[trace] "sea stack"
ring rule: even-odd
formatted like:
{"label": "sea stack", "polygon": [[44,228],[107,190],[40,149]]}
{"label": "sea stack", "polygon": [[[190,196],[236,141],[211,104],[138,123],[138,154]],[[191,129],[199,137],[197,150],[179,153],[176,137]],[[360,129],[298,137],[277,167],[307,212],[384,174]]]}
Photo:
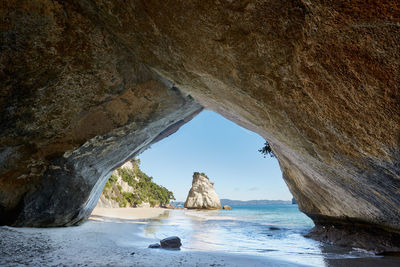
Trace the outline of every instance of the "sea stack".
{"label": "sea stack", "polygon": [[185,202],[184,207],[190,209],[221,209],[221,203],[219,198],[214,189],[214,183],[210,181],[208,177],[203,173],[194,172],[193,176],[192,187],[189,192],[187,198]]}

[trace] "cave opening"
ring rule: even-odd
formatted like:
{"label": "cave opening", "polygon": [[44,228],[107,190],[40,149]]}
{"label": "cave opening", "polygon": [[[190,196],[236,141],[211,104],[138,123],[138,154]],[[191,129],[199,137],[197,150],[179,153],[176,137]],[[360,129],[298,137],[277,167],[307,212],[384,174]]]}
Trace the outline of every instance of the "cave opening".
{"label": "cave opening", "polygon": [[[184,250],[224,251],[228,245],[234,252],[256,254],[263,251],[269,255],[280,257],[296,247],[302,250],[312,250],[317,254],[321,253],[316,241],[302,237],[315,224],[305,215],[299,211],[297,205],[292,205],[292,195],[283,179],[279,164],[275,157],[265,156],[259,151],[266,141],[255,133],[241,127],[213,111],[204,110],[172,135],[159,141],[139,155],[132,163],[136,167],[154,182],[174,192],[173,206],[178,209],[169,210],[144,226],[144,236],[151,239],[177,235],[181,237]],[[221,201],[221,205],[229,205],[233,210],[191,209],[181,210],[192,186],[192,176],[194,172],[204,173],[209,179]],[[114,196],[107,185],[91,218],[100,218],[97,209],[110,206],[110,200]],[[310,259],[317,265],[324,261],[320,256]],[[147,209],[151,203],[141,202],[136,206]],[[121,177],[127,174],[119,169],[113,172]],[[303,261],[294,255],[293,260]],[[127,202],[120,199],[123,207]]]}
{"label": "cave opening", "polygon": [[215,183],[214,188],[221,199],[239,200],[243,201],[258,200],[292,201],[293,197],[283,179],[277,158],[261,154],[260,150],[264,145],[265,140],[257,134],[246,129],[234,123],[213,111],[205,110],[181,127],[177,132],[166,138],[159,141],[137,156],[140,169],[149,176],[153,178],[153,181],[173,191],[176,202],[184,202],[192,183],[192,176],[194,172],[205,173]]}
{"label": "cave opening", "polygon": [[214,186],[221,199],[254,200],[260,199],[279,200],[291,200],[292,196],[282,178],[282,174],[276,158],[265,157],[257,151],[265,144],[263,138],[256,134],[226,119],[213,111],[203,111],[174,134],[153,145],[139,156],[141,160],[142,169],[160,183],[176,191],[175,196],[177,200],[184,201],[191,186],[193,171],[203,172],[215,182]]}

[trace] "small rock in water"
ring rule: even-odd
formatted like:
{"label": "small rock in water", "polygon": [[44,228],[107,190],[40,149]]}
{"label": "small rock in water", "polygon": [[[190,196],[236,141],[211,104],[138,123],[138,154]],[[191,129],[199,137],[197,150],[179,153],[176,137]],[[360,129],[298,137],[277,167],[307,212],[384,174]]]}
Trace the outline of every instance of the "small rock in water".
{"label": "small rock in water", "polygon": [[147,247],[150,248],[159,248],[162,246],[160,244],[156,243],[152,244],[151,244]]}
{"label": "small rock in water", "polygon": [[133,252],[129,255],[134,255],[136,253],[134,252]]}
{"label": "small rock in water", "polygon": [[274,230],[280,230],[280,228],[276,227],[269,227],[269,230],[273,231]]}
{"label": "small rock in water", "polygon": [[224,208],[222,209],[227,210],[231,210],[232,208],[228,205],[226,205],[222,207]]}
{"label": "small rock in water", "polygon": [[161,247],[164,248],[168,248],[177,249],[181,247],[181,241],[179,237],[175,236],[171,236],[171,237],[166,238],[160,241]]}

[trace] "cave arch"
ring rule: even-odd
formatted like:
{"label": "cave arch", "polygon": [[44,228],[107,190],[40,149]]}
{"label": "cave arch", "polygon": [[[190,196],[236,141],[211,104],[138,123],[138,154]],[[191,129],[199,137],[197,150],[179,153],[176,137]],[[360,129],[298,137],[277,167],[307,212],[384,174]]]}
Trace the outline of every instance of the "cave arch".
{"label": "cave arch", "polygon": [[279,161],[285,179],[303,212],[309,215],[318,226],[335,225],[345,229],[364,228],[398,244],[400,229],[400,128],[399,51],[397,39],[400,35],[397,18],[399,7],[391,3],[368,4],[360,2],[339,4],[316,1],[250,1],[211,3],[204,1],[179,2],[129,1],[122,9],[120,1],[108,1],[102,6],[94,1],[58,1],[40,0],[35,2],[6,3],[0,7],[5,17],[1,58],[2,70],[1,116],[0,217],[3,224],[37,226],[62,226],[78,224],[86,219],[110,171],[154,142],[172,133],[203,108],[210,109],[269,140]]}

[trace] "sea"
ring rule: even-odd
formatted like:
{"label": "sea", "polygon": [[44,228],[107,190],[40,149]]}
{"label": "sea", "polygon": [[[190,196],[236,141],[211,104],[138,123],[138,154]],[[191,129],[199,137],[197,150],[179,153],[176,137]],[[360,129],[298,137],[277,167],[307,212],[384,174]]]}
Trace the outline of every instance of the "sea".
{"label": "sea", "polygon": [[297,205],[268,205],[242,206],[232,206],[232,210],[173,210],[155,219],[151,219],[143,228],[143,237],[161,239],[171,236],[179,236],[182,241],[182,251],[209,251],[238,254],[256,255],[288,261],[295,264],[311,266],[400,266],[400,259],[378,257],[372,252],[356,248],[345,248],[322,243],[303,236],[314,226],[313,221],[300,211]]}

